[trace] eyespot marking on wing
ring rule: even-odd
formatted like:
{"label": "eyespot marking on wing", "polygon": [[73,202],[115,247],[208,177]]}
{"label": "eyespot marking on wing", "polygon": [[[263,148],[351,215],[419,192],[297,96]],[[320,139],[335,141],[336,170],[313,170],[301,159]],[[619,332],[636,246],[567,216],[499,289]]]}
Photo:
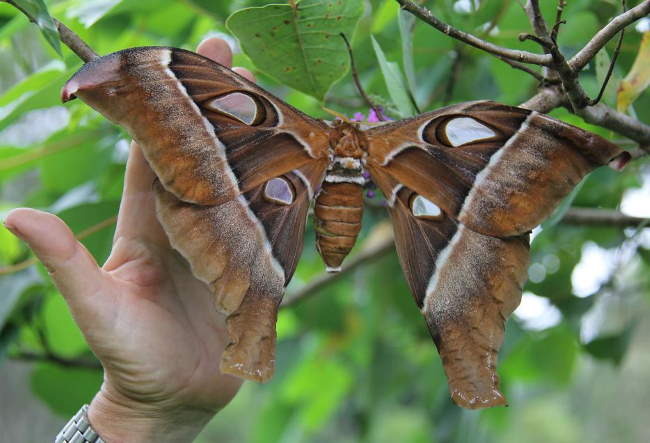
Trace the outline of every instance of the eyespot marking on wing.
{"label": "eyespot marking on wing", "polygon": [[443,213],[440,207],[434,203],[427,199],[419,195],[417,195],[411,199],[411,212],[415,217],[420,218],[435,220],[441,220],[443,217]]}
{"label": "eyespot marking on wing", "polygon": [[264,190],[264,197],[268,200],[281,205],[289,205],[293,203],[295,196],[295,194],[289,182],[282,178],[277,177],[267,181]]}
{"label": "eyespot marking on wing", "polygon": [[469,117],[458,117],[448,120],[444,126],[444,136],[451,146],[456,147],[475,141],[493,138],[497,135],[493,130],[474,119]]}
{"label": "eyespot marking on wing", "polygon": [[253,98],[246,94],[238,92],[234,92],[232,93],[218,97],[206,102],[204,106],[208,109],[228,115],[248,125],[255,123],[258,117],[258,105]]}

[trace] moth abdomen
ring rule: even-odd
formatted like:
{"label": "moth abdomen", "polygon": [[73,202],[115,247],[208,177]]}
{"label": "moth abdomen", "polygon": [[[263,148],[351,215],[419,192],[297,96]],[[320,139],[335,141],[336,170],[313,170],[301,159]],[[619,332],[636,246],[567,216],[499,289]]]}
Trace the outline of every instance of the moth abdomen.
{"label": "moth abdomen", "polygon": [[346,182],[334,183],[325,181],[317,197],[315,205],[315,224],[317,248],[327,266],[328,272],[337,272],[340,268],[342,262],[354,245],[358,234],[361,228],[361,222],[363,210],[363,188],[360,184]]}

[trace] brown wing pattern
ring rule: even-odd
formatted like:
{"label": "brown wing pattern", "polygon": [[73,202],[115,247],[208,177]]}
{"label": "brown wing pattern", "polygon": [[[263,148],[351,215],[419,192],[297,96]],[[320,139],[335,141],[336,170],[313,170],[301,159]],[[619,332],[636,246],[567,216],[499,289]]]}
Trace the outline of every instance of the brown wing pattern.
{"label": "brown wing pattern", "polygon": [[221,367],[223,371],[258,381],[265,381],[273,374],[276,314],[285,286],[292,275],[302,248],[307,208],[326,171],[329,138],[324,124],[308,117],[226,68],[202,56],[178,49],[153,47],[129,49],[94,60],[83,67],[64,87],[64,100],[77,96],[113,121],[125,127],[142,148],[144,154],[160,181],[156,186],[158,216],[173,245],[189,262],[195,275],[207,283],[214,294],[217,308],[228,315],[228,330],[231,341],[224,354]]}
{"label": "brown wing pattern", "polygon": [[[558,202],[592,169],[608,162],[621,153],[618,147],[599,137],[537,113],[489,102],[471,102],[450,107],[411,119],[368,130],[369,153],[368,168],[373,178],[389,200],[399,257],[406,276],[441,356],[449,382],[452,398],[463,407],[475,408],[505,404],[505,399],[499,391],[496,364],[498,350],[502,344],[505,321],[519,303],[528,263],[528,232],[550,214]],[[414,196],[422,196],[441,211],[438,217],[416,216],[412,205]]]}
{"label": "brown wing pattern", "polygon": [[[126,130],[139,144],[160,181],[156,186],[158,216],[174,247],[188,260],[195,275],[211,286],[218,309],[228,314],[228,330],[231,340],[222,360],[221,370],[255,380],[267,380],[274,372],[275,320],[283,290],[294,271],[302,246],[305,220],[309,202],[321,184],[328,164],[329,140],[328,126],[307,116],[219,64],[191,52],[170,48],[133,48],[97,59],[85,65],[63,88],[64,101],[77,96]],[[399,256],[412,291],[440,353],[455,402],[470,409],[506,403],[499,390],[495,364],[506,318],[519,303],[528,257],[528,232],[541,221],[587,172],[621,154],[617,147],[597,136],[534,112],[488,102],[470,102],[367,130],[367,169],[389,200]]]}
{"label": "brown wing pattern", "polygon": [[[329,139],[326,125],[303,114],[250,82],[208,59],[188,51],[173,50],[170,69],[213,127],[217,137],[224,145],[228,164],[237,178],[241,191],[245,192],[272,178],[301,167],[317,159],[327,158]],[[210,104],[230,96],[250,101],[249,105],[255,112],[248,115],[251,121],[250,125],[243,124],[239,119],[226,112],[227,108],[216,108]]]}

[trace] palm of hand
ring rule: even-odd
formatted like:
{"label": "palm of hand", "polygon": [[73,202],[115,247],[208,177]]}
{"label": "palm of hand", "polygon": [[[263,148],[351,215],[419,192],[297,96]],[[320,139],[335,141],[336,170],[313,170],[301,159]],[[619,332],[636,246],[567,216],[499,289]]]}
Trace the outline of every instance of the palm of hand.
{"label": "palm of hand", "polygon": [[[91,348],[105,368],[104,384],[90,407],[91,420],[110,433],[111,422],[101,417],[114,419],[116,415],[131,416],[136,410],[142,417],[155,416],[169,421],[186,412],[199,428],[219,409],[229,402],[238,390],[242,380],[221,373],[218,368],[227,339],[224,317],[215,310],[212,296],[205,284],[194,277],[186,262],[171,248],[164,232],[156,217],[153,184],[155,177],[135,143],[128,159],[125,185],[111,255],[103,267],[99,268],[90,254],[76,239],[68,227],[57,216],[29,209],[18,209],[11,212],[5,221],[7,228],[26,241],[49,270]],[[197,51],[229,67],[232,57],[228,45],[222,40],[209,39]],[[250,72],[239,70],[240,74],[254,80]],[[146,435],[150,430],[143,424],[142,430]]]}
{"label": "palm of hand", "polygon": [[152,186],[153,176],[135,145],[130,156],[126,183],[112,255],[102,269],[96,297],[101,305],[101,315],[95,318],[95,324],[84,329],[90,345],[105,365],[105,395],[127,398],[148,403],[176,403],[208,410],[218,410],[232,398],[241,382],[235,378],[221,374],[218,368],[222,352],[227,342],[224,317],[215,311],[212,296],[205,284],[194,277],[185,261],[171,249],[155,215],[154,200]]}

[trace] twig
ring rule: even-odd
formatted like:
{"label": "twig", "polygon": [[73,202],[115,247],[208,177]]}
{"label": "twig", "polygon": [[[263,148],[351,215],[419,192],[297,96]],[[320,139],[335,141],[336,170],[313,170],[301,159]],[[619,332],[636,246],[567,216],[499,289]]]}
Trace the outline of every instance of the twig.
{"label": "twig", "polygon": [[543,83],[547,80],[544,77],[544,76],[525,65],[521,63],[516,62],[505,57],[497,56],[499,59],[508,64],[513,68],[523,71],[534,77],[538,82]]}
{"label": "twig", "polygon": [[645,124],[638,120],[625,114],[619,112],[606,105],[599,103],[599,104],[581,109],[576,112],[579,115],[586,121],[593,124],[598,125],[616,132],[640,143],[640,148],[645,150],[649,153],[648,148],[650,145],[650,126]]}
{"label": "twig", "polygon": [[9,354],[10,359],[35,362],[51,362],[66,367],[91,369],[95,370],[102,369],[102,365],[98,360],[89,358],[82,357],[70,358],[51,353],[39,353],[31,351],[21,351],[14,354]]}
{"label": "twig", "polygon": [[639,146],[635,148],[630,149],[627,151],[630,155],[631,157],[631,161],[647,156],[650,152],[650,145],[646,146]]}
{"label": "twig", "polygon": [[571,67],[577,71],[581,70],[596,54],[604,46],[621,30],[633,22],[649,14],[650,14],[650,0],[645,0],[635,7],[619,15],[611,21],[606,26],[596,33],[592,39],[573,57],[568,62]]}
{"label": "twig", "polygon": [[555,43],[557,40],[557,38],[561,24],[567,23],[562,18],[563,13],[566,3],[564,0],[559,0],[558,5],[556,12],[556,16],[555,23],[551,32],[551,38]]}
{"label": "twig", "polygon": [[99,57],[97,53],[88,45],[75,33],[65,25],[58,20],[54,19],[61,41],[85,62],[88,62]]}
{"label": "twig", "polygon": [[534,31],[536,35],[543,38],[548,37],[548,28],[539,8],[538,0],[528,0],[524,8],[528,16]]}
{"label": "twig", "polygon": [[646,218],[629,216],[617,211],[604,209],[592,208],[583,208],[573,207],[568,210],[560,223],[583,225],[595,225],[615,227],[636,227],[650,221]]}
{"label": "twig", "polygon": [[392,236],[372,246],[367,248],[352,258],[347,264],[343,266],[340,272],[334,273],[325,273],[311,280],[301,288],[294,292],[286,296],[281,305],[282,308],[291,306],[304,299],[318,292],[325,287],[334,282],[339,280],[346,275],[356,269],[381,257],[394,249],[394,241]]}
{"label": "twig", "polygon": [[[337,273],[325,273],[313,279],[301,288],[286,296],[281,305],[284,308],[295,304],[317,293],[327,286],[337,281],[350,272],[383,256],[392,250],[394,240],[392,236],[379,243],[362,251],[357,255]],[[645,218],[629,216],[613,210],[590,208],[579,208],[575,207],[569,209],[562,219],[560,223],[590,226],[636,227],[648,222],[649,220]]]}
{"label": "twig", "polygon": [[[80,37],[65,25],[56,19],[53,18],[53,20],[58,32],[60,40],[85,62],[87,62],[99,57]],[[13,1],[6,1],[11,5],[20,11],[32,22],[37,24],[35,18],[30,15],[29,11],[25,10],[21,5]]]}
{"label": "twig", "polygon": [[351,71],[354,82],[360,94],[368,106],[373,110],[377,117],[381,122],[386,120],[382,112],[366,93],[359,79],[351,46],[345,34],[340,32],[340,35],[344,41],[347,48],[350,60]]}
{"label": "twig", "polygon": [[[596,98],[590,101],[588,105],[592,106],[596,105],[602,98],[603,94],[604,94],[614,69],[616,61],[620,52],[622,42],[624,38],[625,32],[625,28],[622,28],[620,32],[620,36],[612,58],[609,65],[606,75],[600,90]],[[626,5],[626,1],[622,0],[623,10],[625,12],[627,8]]]}
{"label": "twig", "polygon": [[563,105],[565,100],[564,95],[559,86],[550,86],[548,87],[544,87],[538,90],[537,94],[519,105],[520,107],[543,113],[547,113],[556,108]]}
{"label": "twig", "polygon": [[431,11],[408,0],[396,0],[401,6],[401,7],[440,31],[452,37],[465,43],[493,54],[508,58],[515,61],[546,66],[552,62],[552,58],[547,54],[538,54],[526,51],[514,50],[496,45],[481,39],[473,35],[457,29],[443,22],[433,15]]}
{"label": "twig", "polygon": [[445,106],[449,104],[452,99],[455,86],[458,81],[460,73],[460,69],[462,64],[463,59],[462,48],[458,44],[454,51],[454,59],[451,66],[450,71],[449,77],[443,98],[443,105]]}

